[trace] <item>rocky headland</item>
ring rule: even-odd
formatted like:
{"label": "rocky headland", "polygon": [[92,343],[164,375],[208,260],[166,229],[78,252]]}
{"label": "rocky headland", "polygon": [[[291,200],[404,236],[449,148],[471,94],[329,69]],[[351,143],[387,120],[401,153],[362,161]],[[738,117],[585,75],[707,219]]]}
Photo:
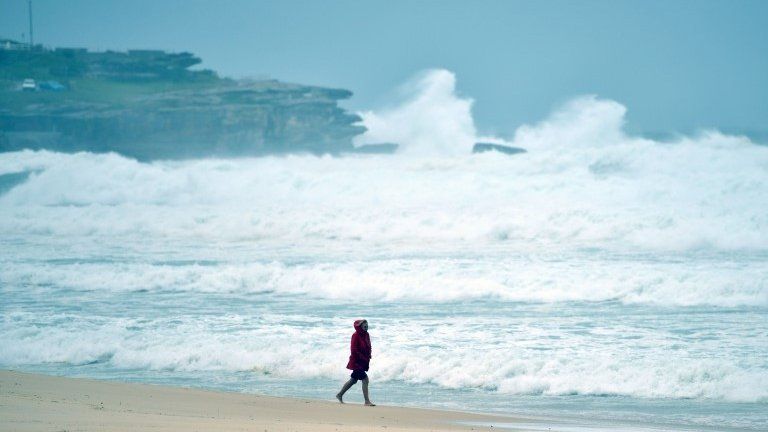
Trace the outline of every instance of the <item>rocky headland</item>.
{"label": "rocky headland", "polygon": [[190,53],[172,53],[150,50],[92,52],[82,49],[48,49],[9,44],[6,40],[0,47],[0,151],[14,151],[22,149],[46,149],[69,152],[80,151],[107,152],[112,151],[142,160],[215,156],[247,156],[299,152],[338,154],[354,150],[351,138],[365,131],[358,116],[341,108],[337,102],[353,95],[347,90],[286,83],[275,80],[235,80],[218,77],[214,71],[192,69],[202,61]]}

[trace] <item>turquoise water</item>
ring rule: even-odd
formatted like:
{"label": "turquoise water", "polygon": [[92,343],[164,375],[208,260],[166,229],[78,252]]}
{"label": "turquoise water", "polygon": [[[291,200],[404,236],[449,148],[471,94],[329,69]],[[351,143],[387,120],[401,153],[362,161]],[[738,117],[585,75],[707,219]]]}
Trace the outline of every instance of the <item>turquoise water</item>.
{"label": "turquoise water", "polygon": [[[665,143],[624,136],[620,129],[623,110],[614,103],[588,99],[538,125],[524,127],[513,143],[531,151],[511,158],[503,155],[410,154],[343,158],[296,156],[251,159],[140,163],[112,154],[25,152],[0,154],[0,332],[0,367],[53,374],[331,399],[348,375],[345,367],[353,320],[367,317],[373,342],[372,395],[377,403],[505,413],[532,418],[557,418],[560,430],[651,427],[666,430],[766,430],[768,407],[768,149],[741,138],[712,133]],[[359,388],[351,390],[349,400],[360,400]]]}

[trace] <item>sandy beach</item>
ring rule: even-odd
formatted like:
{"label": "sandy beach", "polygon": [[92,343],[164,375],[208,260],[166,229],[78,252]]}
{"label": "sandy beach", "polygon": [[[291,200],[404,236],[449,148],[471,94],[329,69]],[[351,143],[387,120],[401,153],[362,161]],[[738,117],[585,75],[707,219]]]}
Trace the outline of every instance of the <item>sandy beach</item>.
{"label": "sandy beach", "polygon": [[516,418],[447,411],[384,406],[368,407],[357,404],[341,404],[329,401],[271,397],[260,395],[232,393],[151,385],[48,376],[10,371],[0,371],[0,431],[260,431],[395,431],[492,430],[489,426],[478,427],[471,424],[514,423]]}

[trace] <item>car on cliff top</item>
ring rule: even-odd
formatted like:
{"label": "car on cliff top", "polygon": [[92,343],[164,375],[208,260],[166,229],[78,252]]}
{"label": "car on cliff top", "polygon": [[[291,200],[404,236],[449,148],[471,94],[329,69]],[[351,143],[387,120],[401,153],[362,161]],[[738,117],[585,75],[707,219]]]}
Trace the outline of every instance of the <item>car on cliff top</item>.
{"label": "car on cliff top", "polygon": [[37,90],[37,86],[35,80],[30,78],[26,78],[22,83],[21,87],[22,91],[35,91]]}

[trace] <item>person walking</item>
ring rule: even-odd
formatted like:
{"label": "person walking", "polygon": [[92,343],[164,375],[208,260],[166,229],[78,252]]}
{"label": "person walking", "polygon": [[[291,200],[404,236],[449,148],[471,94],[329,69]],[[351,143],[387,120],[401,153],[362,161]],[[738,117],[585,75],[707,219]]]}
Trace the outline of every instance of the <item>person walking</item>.
{"label": "person walking", "polygon": [[376,406],[370,401],[368,389],[369,380],[366,372],[369,368],[369,364],[371,357],[371,344],[370,337],[368,333],[368,324],[367,320],[361,319],[354,322],[355,333],[352,335],[350,347],[351,353],[346,368],[352,370],[351,378],[343,385],[341,390],[336,396],[340,403],[344,404],[343,396],[349,388],[356,384],[358,380],[362,381],[362,390],[366,406]]}

